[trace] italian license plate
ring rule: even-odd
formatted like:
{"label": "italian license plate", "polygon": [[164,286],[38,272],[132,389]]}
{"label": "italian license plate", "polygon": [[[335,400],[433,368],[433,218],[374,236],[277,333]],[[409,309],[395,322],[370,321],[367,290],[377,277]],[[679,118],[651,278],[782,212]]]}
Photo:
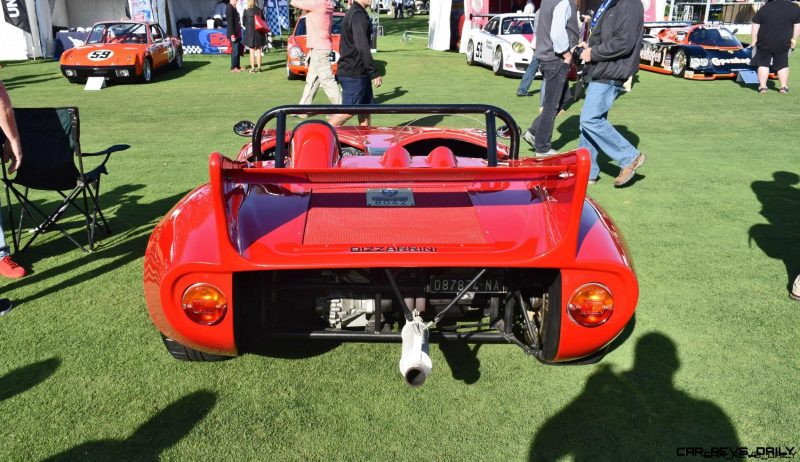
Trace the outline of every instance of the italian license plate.
{"label": "italian license plate", "polygon": [[[451,293],[456,294],[463,290],[467,287],[471,279],[464,279],[435,277],[431,277],[427,288],[427,292],[432,293]],[[508,290],[500,280],[488,278],[479,280],[468,292],[489,293],[504,293]]]}

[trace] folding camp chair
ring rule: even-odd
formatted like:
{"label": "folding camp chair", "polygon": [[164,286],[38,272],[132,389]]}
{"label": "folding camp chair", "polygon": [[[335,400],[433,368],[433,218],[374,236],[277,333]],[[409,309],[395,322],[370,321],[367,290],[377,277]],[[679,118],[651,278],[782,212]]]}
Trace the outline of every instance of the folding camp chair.
{"label": "folding camp chair", "polygon": [[[74,107],[59,108],[15,108],[14,113],[22,145],[23,161],[15,176],[10,178],[4,163],[2,167],[3,181],[6,191],[9,223],[15,251],[23,251],[42,233],[52,228],[59,231],[86,253],[86,248],[57,223],[70,206],[84,216],[88,242],[88,252],[94,249],[96,224],[100,221],[110,235],[111,231],[103,214],[98,201],[101,174],[108,174],[105,165],[113,152],[127,149],[129,145],[115,145],[103,151],[94,153],[82,153],[80,147],[80,132],[78,108]],[[63,199],[52,212],[48,213],[28,199],[28,191],[35,190],[56,191]],[[99,165],[90,171],[84,171],[84,156],[106,156]],[[23,226],[26,218],[34,224],[26,243],[22,246]],[[19,207],[16,217],[11,199],[12,193]],[[38,224],[37,216],[43,220]]]}

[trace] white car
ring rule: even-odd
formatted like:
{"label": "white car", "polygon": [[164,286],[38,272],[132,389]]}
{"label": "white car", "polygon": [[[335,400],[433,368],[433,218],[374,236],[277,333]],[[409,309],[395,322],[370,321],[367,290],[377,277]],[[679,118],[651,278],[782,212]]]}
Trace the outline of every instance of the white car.
{"label": "white car", "polygon": [[482,29],[472,29],[469,35],[466,53],[466,60],[469,65],[479,64],[490,66],[496,75],[509,74],[523,75],[533,57],[533,48],[535,44],[534,31],[535,14],[502,14],[492,17]]}

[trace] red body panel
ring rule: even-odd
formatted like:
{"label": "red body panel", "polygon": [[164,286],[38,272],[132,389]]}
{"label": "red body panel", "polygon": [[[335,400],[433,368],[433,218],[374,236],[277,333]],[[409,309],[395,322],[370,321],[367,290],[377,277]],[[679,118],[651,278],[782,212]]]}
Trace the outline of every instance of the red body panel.
{"label": "red body panel", "polygon": [[[232,320],[237,301],[232,298],[231,275],[237,272],[267,270],[338,268],[427,267],[550,268],[562,271],[561,326],[556,361],[579,358],[597,351],[613,340],[632,317],[638,298],[638,287],[632,265],[618,229],[594,202],[585,197],[590,159],[584,149],[545,159],[535,158],[503,162],[499,167],[487,167],[485,160],[459,157],[448,148],[436,148],[426,155],[409,156],[400,149],[405,142],[437,132],[473,140],[477,132],[386,128],[350,128],[338,129],[340,142],[367,147],[395,145],[380,155],[328,157],[324,136],[317,139],[313,133],[300,137],[315,143],[315,151],[290,150],[289,168],[275,169],[271,162],[248,163],[229,160],[214,152],[209,160],[210,182],[187,195],[156,227],[147,248],[144,277],[146,300],[154,323],[161,332],[183,344],[200,351],[237,355]],[[580,285],[590,282],[602,283],[614,294],[615,310],[608,322],[596,328],[581,327],[570,319],[566,309],[567,300]],[[194,325],[183,313],[179,301],[185,288],[197,282],[212,283],[228,295],[229,314],[215,326]],[[372,188],[411,188],[417,205],[405,208],[366,207],[365,191]],[[314,168],[295,168],[305,162],[297,157],[321,152],[313,161]],[[265,142],[274,146],[274,136]]]}

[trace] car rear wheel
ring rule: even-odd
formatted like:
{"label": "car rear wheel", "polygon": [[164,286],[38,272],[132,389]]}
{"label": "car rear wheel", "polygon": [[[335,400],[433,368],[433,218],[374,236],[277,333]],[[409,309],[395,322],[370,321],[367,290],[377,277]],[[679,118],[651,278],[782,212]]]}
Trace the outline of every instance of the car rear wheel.
{"label": "car rear wheel", "polygon": [[145,83],[151,82],[152,78],[152,65],[150,59],[146,58],[143,63],[142,68],[142,73],[141,80]]}
{"label": "car rear wheel", "polygon": [[503,71],[503,55],[502,50],[499,46],[495,51],[493,55],[492,65],[492,69],[495,75],[502,75]]}
{"label": "car rear wheel", "polygon": [[185,346],[161,334],[162,340],[168,352],[176,359],[184,361],[210,362],[217,361],[223,361],[232,358],[227,356],[212,354],[199,351]]}
{"label": "car rear wheel", "polygon": [[679,49],[674,53],[671,66],[672,74],[677,77],[683,77],[686,69],[687,61],[686,53],[682,50]]}
{"label": "car rear wheel", "polygon": [[475,64],[474,57],[474,44],[472,40],[471,39],[468,43],[467,47],[466,56],[466,60],[468,65],[473,65]]}

